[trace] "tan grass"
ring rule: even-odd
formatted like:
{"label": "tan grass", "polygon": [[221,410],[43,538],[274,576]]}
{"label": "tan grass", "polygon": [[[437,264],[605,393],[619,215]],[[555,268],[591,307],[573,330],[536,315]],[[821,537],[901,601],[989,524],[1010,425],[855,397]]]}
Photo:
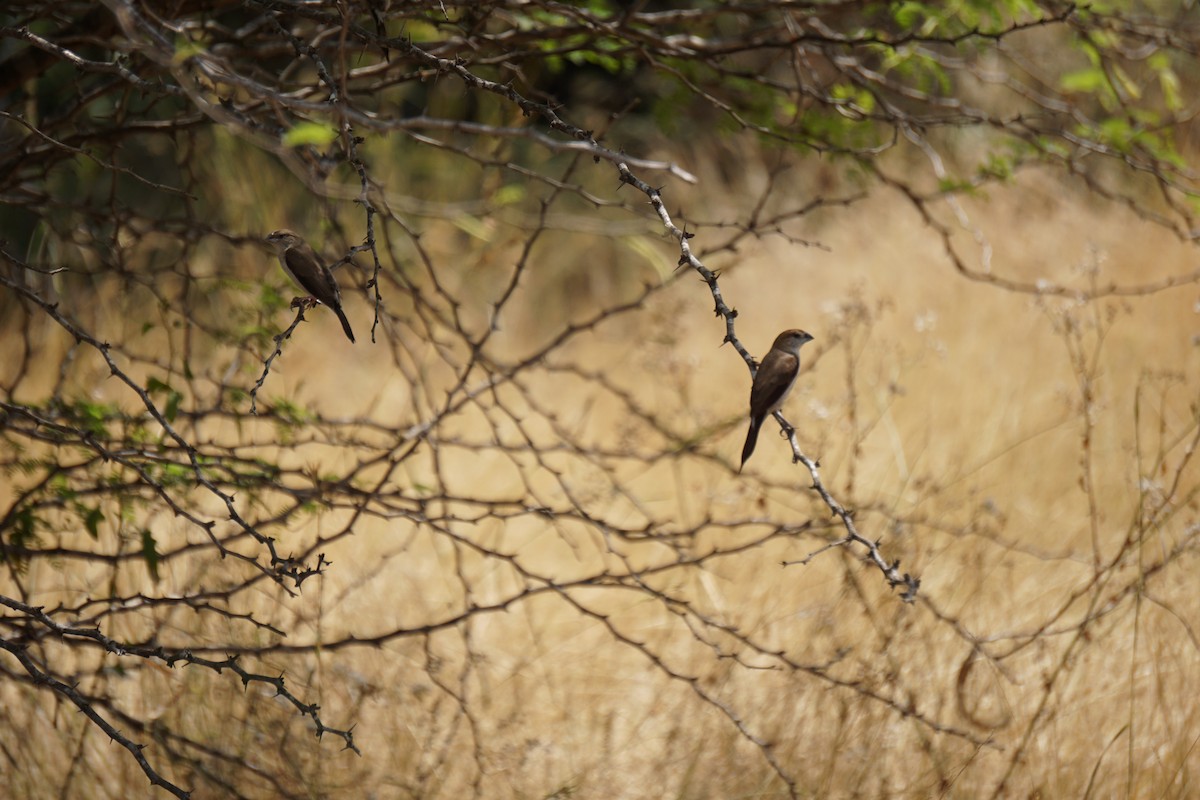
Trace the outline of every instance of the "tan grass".
{"label": "tan grass", "polygon": [[[502,601],[530,585],[510,564],[408,520],[364,520],[326,549],[334,567],[292,599],[264,586],[236,608],[289,631],[287,643],[315,645],[311,652],[265,660],[334,725],[356,724],[362,759],[315,742],[292,710],[231,679],[184,668],[108,677],[107,688],[129,714],[169,719],[198,739],[220,741],[273,777],[240,789],[249,796],[456,797],[702,798],[787,796],[764,754],[771,753],[804,797],[1185,796],[1195,793],[1200,717],[1195,569],[1197,466],[1178,474],[1177,513],[1146,526],[1145,511],[1171,482],[1198,417],[1197,287],[1088,303],[1008,292],[955,274],[935,236],[899,198],[882,190],[853,212],[816,214],[796,231],[829,251],[766,242],[714,260],[745,343],[760,356],[777,330],[800,325],[814,334],[801,384],[785,410],[835,495],[857,510],[861,530],[922,579],[921,601],[905,606],[855,551],[835,550],[786,568],[837,535],[783,442],[767,431],[744,477],[732,473],[750,379],[723,336],[704,286],[688,276],[569,349],[570,360],[604,374],[715,458],[624,464],[605,475],[559,453],[544,457],[560,478],[497,453],[454,447],[452,439],[520,441],[513,422],[477,410],[441,429],[441,479],[449,492],[499,500],[530,495],[558,501],[565,485],[596,517],[629,524],[652,521],[647,540],[629,541],[568,519],[492,519],[452,526],[460,541],[511,556],[521,568],[563,583],[605,570],[648,571],[643,589],[587,587],[545,592],[428,636],[400,635],[376,646],[319,647],[350,635],[366,639]],[[1138,282],[1191,269],[1194,252],[1126,213],[1099,210],[1044,176],[1033,175],[966,206],[996,248],[996,273],[1084,285],[1092,268],[1101,282]],[[384,349],[338,342],[332,315],[317,313],[271,377],[271,393],[303,399],[330,414],[401,421],[423,391],[397,376]],[[32,691],[3,686],[7,723],[0,741],[31,769],[6,779],[15,796],[40,797],[41,778],[82,750],[87,770],[105,780],[78,786],[78,797],[125,797],[146,788],[137,767],[75,715]],[[663,439],[630,421],[623,405],[578,378],[543,372],[529,382],[584,444],[654,449]],[[755,540],[754,526],[714,527],[677,542],[654,532],[752,516],[816,528],[689,567],[676,560]],[[162,640],[248,641],[246,629],[181,612],[159,614],[149,628]],[[218,585],[224,569],[206,556],[174,561],[164,570],[168,586]],[[42,568],[26,580],[77,600],[101,575]],[[657,592],[755,641],[761,653],[710,627],[698,636]],[[296,543],[338,531],[348,514],[333,510],[295,523]],[[570,312],[586,316],[587,299],[624,291],[602,279],[577,279]],[[336,443],[284,456],[325,471],[347,464]],[[1083,409],[1073,345],[1094,362],[1092,407]],[[440,479],[415,461],[401,494],[413,495]],[[514,354],[537,336],[537,309],[524,309],[530,328],[507,334]],[[446,382],[425,343],[408,343],[427,363],[431,386]],[[979,746],[908,716],[907,709],[987,743]],[[199,536],[163,516],[153,522],[160,536]],[[126,591],[163,591],[128,571]],[[367,304],[354,297],[346,304],[353,320],[367,320]],[[1081,485],[1084,459],[1090,462],[1094,509]],[[645,278],[656,270],[633,256],[629,272]],[[539,442],[552,442],[554,429],[530,420]],[[736,729],[732,716],[769,747],[757,747]],[[995,660],[970,658],[973,636]],[[1164,554],[1181,544],[1187,552],[1159,570]],[[1107,565],[1129,539],[1134,557]],[[745,202],[735,193],[706,219]],[[106,634],[133,638],[147,631],[115,627]],[[784,668],[771,651],[812,670]],[[536,418],[515,392],[505,401]],[[614,494],[613,479],[639,502]],[[968,236],[955,242],[974,261]]]}

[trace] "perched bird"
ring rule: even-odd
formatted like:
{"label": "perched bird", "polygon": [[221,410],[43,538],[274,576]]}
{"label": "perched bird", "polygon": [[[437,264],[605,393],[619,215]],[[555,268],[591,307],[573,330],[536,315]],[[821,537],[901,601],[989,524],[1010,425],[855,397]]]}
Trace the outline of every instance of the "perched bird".
{"label": "perched bird", "polygon": [[814,338],[804,330],[790,329],[779,334],[758,369],[752,384],[750,399],[750,425],[741,456],[741,467],[749,459],[755,448],[760,428],[767,417],[780,409],[794,385],[800,369],[799,352],[800,347]]}
{"label": "perched bird", "polygon": [[296,233],[287,229],[273,231],[266,239],[275,249],[284,270],[295,282],[315,300],[332,309],[338,317],[345,333],[351,342],[356,341],[348,320],[342,308],[339,288],[333,275],[309,245]]}

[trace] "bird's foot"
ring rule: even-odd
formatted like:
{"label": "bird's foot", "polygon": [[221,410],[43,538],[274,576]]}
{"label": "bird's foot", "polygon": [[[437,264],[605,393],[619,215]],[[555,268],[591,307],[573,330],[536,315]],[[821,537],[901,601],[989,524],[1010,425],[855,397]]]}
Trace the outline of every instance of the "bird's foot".
{"label": "bird's foot", "polygon": [[295,297],[291,302],[290,307],[294,309],[309,309],[314,308],[320,304],[319,300],[312,296],[307,296],[303,297]]}

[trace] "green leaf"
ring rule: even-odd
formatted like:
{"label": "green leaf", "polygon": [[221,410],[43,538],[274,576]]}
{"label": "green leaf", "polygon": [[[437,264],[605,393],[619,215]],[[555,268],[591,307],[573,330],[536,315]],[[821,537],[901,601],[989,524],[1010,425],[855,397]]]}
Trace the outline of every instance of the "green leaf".
{"label": "green leaf", "polygon": [[923,19],[929,14],[929,10],[926,5],[915,2],[904,2],[892,10],[893,17],[898,26],[906,30],[912,29]]}
{"label": "green leaf", "polygon": [[1087,68],[1066,73],[1060,79],[1060,88],[1068,92],[1091,93],[1104,89],[1107,85],[1107,79],[1102,70],[1097,68]]}
{"label": "green leaf", "polygon": [[106,425],[107,421],[117,415],[116,408],[110,405],[81,401],[76,404],[74,411],[80,417],[79,422],[92,434],[99,437],[108,438],[108,433]]}
{"label": "green leaf", "polygon": [[494,231],[484,221],[476,217],[465,215],[459,215],[452,220],[456,226],[469,235],[484,242],[489,241],[494,237]]}
{"label": "green leaf", "polygon": [[159,578],[158,568],[159,556],[157,552],[155,539],[149,529],[142,529],[142,554],[153,580],[157,582]]}
{"label": "green leaf", "polygon": [[[26,547],[32,543],[36,542],[36,526],[41,523],[28,508],[24,508],[13,515],[11,531],[8,538],[10,545],[15,549]],[[7,564],[18,574],[25,574],[29,560],[28,556],[17,556],[7,547],[0,547],[0,560]]]}
{"label": "green leaf", "polygon": [[169,463],[163,464],[159,473],[162,483],[166,486],[173,486],[184,485],[191,481],[194,473],[191,467],[183,464]]}
{"label": "green leaf", "polygon": [[169,422],[173,422],[176,418],[178,411],[181,398],[181,394],[177,391],[172,390],[169,394],[166,406],[164,410],[164,416]]}
{"label": "green leaf", "polygon": [[492,199],[495,204],[501,206],[516,204],[525,198],[527,194],[525,187],[518,184],[508,184],[495,192]]}
{"label": "green leaf", "polygon": [[271,406],[280,424],[290,427],[306,425],[313,420],[313,413],[285,398],[279,397],[271,399]]}
{"label": "green leaf", "polygon": [[328,145],[336,139],[338,135],[336,131],[327,125],[311,122],[305,122],[296,125],[284,134],[282,141],[285,146],[296,147],[307,145],[313,145],[321,147]]}
{"label": "green leaf", "polygon": [[68,482],[65,474],[59,473],[50,478],[48,486],[58,498],[68,501],[72,500],[77,496],[77,492],[72,488]]}
{"label": "green leaf", "polygon": [[175,48],[173,56],[173,63],[178,64],[183,63],[195,56],[201,55],[206,52],[206,43],[202,40],[192,40],[182,36],[177,36],[174,44]]}
{"label": "green leaf", "polygon": [[13,533],[9,537],[10,543],[18,548],[27,546],[37,540],[36,528],[43,522],[36,517],[31,509],[23,508],[14,515]]}
{"label": "green leaf", "polygon": [[1141,92],[1140,88],[1134,80],[1123,70],[1119,64],[1113,64],[1111,68],[1115,81],[1120,84],[1123,89],[1128,96],[1135,100],[1141,98]]}
{"label": "green leaf", "polygon": [[1172,69],[1169,56],[1165,53],[1160,51],[1152,55],[1148,60],[1148,65],[1156,72],[1166,107],[1173,112],[1179,112],[1183,107],[1183,101],[1180,81],[1176,72]]}
{"label": "green leaf", "polygon": [[163,413],[165,418],[170,422],[176,418],[182,394],[166,383],[152,376],[147,380],[147,391],[149,395],[165,394],[167,399]]}
{"label": "green leaf", "polygon": [[100,523],[103,521],[103,515],[99,508],[92,508],[87,510],[83,521],[92,539],[98,539],[98,531]]}

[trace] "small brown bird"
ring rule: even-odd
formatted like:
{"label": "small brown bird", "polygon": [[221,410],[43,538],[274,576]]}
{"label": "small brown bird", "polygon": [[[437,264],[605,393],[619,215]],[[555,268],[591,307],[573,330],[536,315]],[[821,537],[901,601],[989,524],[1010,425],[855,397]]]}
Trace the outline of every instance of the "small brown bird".
{"label": "small brown bird", "polygon": [[315,300],[332,309],[338,317],[345,333],[351,342],[356,342],[349,322],[342,308],[339,286],[333,275],[309,245],[296,233],[285,228],[271,233],[266,239],[275,249],[282,267],[295,282]]}
{"label": "small brown bird", "polygon": [[780,409],[794,385],[800,369],[799,352],[800,347],[814,338],[804,330],[790,329],[779,334],[758,369],[753,382],[750,397],[750,425],[741,456],[741,469],[754,451],[761,425],[767,417]]}

